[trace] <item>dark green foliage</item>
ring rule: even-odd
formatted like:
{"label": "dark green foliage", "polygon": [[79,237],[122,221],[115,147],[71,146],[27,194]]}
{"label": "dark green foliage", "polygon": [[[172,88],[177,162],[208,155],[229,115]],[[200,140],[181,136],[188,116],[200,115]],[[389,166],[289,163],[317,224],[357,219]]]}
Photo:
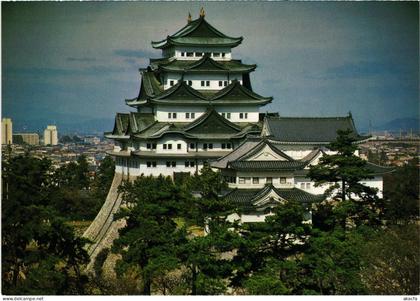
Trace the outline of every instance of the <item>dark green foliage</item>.
{"label": "dark green foliage", "polygon": [[361,276],[365,283],[370,294],[385,295],[419,295],[419,289],[420,261],[419,257],[420,245],[420,225],[412,224],[402,226],[394,226],[376,233],[374,237],[365,244],[364,244],[362,257],[365,263],[362,269]]}
{"label": "dark green foliage", "polygon": [[385,219],[394,224],[398,224],[409,223],[419,217],[419,204],[420,200],[419,195],[419,174],[418,159],[414,159],[408,164],[399,168],[397,168],[395,172],[385,175],[384,180]]}
{"label": "dark green foliage", "polygon": [[97,277],[101,277],[102,275],[102,268],[104,263],[108,256],[110,249],[108,248],[103,248],[98,254],[95,259],[94,265],[93,270],[94,268],[95,276]]}
{"label": "dark green foliage", "polygon": [[[59,218],[51,206],[48,198],[54,185],[50,177],[50,161],[36,159],[29,156],[11,158],[7,161],[3,161],[3,170],[2,177],[5,190],[3,195],[2,210],[2,280],[3,292],[10,294],[35,294],[43,292],[53,294],[83,294],[86,279],[80,271],[80,265],[86,263],[88,256],[83,247],[87,241],[75,236],[72,228],[64,223],[63,219]],[[39,279],[40,275],[45,275]]]}
{"label": "dark green foliage", "polygon": [[122,260],[119,267],[123,267],[122,271],[126,270],[131,267],[139,268],[141,273],[142,285],[142,294],[149,295],[151,292],[153,279],[158,275],[174,269],[178,266],[178,260],[176,256],[176,248],[179,241],[184,239],[183,231],[179,230],[173,220],[179,213],[184,196],[182,192],[178,187],[174,185],[170,178],[165,178],[162,176],[155,178],[151,177],[138,177],[134,183],[127,182],[122,188],[123,199],[127,204],[129,209],[121,210],[116,218],[125,218],[127,222],[127,226],[120,230],[120,237],[114,242],[113,251],[122,254]]}

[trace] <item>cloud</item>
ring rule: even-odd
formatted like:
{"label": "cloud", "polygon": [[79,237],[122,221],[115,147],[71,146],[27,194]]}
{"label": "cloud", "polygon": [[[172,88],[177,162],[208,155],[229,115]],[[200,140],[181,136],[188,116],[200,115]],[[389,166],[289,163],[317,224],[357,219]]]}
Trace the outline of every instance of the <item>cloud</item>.
{"label": "cloud", "polygon": [[87,57],[75,58],[77,57],[68,57],[66,60],[70,62],[92,62],[97,60],[95,58]]}
{"label": "cloud", "polygon": [[114,51],[114,54],[118,56],[132,58],[147,58],[152,57],[156,55],[156,53],[146,50],[141,50],[123,49],[118,49]]}

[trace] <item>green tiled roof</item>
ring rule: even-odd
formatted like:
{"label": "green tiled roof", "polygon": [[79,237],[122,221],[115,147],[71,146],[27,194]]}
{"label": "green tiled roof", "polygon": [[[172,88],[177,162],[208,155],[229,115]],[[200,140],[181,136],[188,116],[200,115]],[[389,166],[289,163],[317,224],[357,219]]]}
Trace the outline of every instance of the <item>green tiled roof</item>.
{"label": "green tiled roof", "polygon": [[257,201],[273,191],[279,195],[283,199],[288,201],[293,200],[306,204],[310,203],[315,202],[321,199],[321,196],[311,194],[297,188],[285,189],[276,188],[271,185],[268,185],[260,189],[235,189],[225,195],[226,199],[234,203],[239,207],[243,209],[254,209],[258,208],[254,205]]}
{"label": "green tiled roof", "polygon": [[205,94],[188,86],[184,81],[180,80],[176,85],[164,91],[159,95],[150,98],[150,103],[160,104],[183,105],[230,105],[234,104],[249,105],[264,105],[272,101],[272,97],[263,97],[251,91],[235,80],[228,86],[221,90],[214,93]]}
{"label": "green tiled roof", "polygon": [[370,170],[372,175],[382,175],[388,173],[394,172],[396,168],[377,165],[373,163],[369,162],[367,162],[366,168]]}
{"label": "green tiled roof", "polygon": [[328,143],[334,141],[337,136],[337,130],[344,130],[348,129],[352,130],[354,138],[358,140],[366,139],[366,137],[359,136],[355,127],[351,116],[344,117],[317,117],[313,118],[305,117],[267,117],[265,120],[265,125],[269,133],[268,134],[275,139],[282,142],[305,142],[314,143],[318,142]]}
{"label": "green tiled roof", "polygon": [[206,113],[202,115],[194,121],[189,124],[184,130],[189,133],[212,133],[231,134],[240,132],[241,128],[220,115],[212,107],[206,111]]}
{"label": "green tiled roof", "polygon": [[200,18],[192,21],[178,31],[172,35],[163,40],[155,42],[152,42],[152,47],[159,49],[163,49],[174,45],[189,46],[229,46],[234,47],[238,45],[242,42],[242,37],[235,38],[227,36],[219,31],[207,22],[204,17],[200,17]]}
{"label": "green tiled roof", "polygon": [[151,63],[161,70],[168,72],[220,72],[224,73],[233,72],[250,72],[255,70],[256,65],[248,65],[242,64],[240,60],[222,61],[216,61],[211,58],[207,54],[199,60],[195,61],[185,60],[175,60],[159,61],[155,63]]}
{"label": "green tiled roof", "polygon": [[135,106],[147,103],[148,99],[164,92],[163,87],[157,79],[154,72],[150,71],[145,71],[142,73],[142,77],[139,94],[136,98],[132,99],[127,99],[126,104],[130,106]]}
{"label": "green tiled roof", "polygon": [[278,160],[274,161],[238,161],[232,162],[228,164],[228,168],[239,170],[243,170],[274,171],[280,170],[285,171],[292,171],[302,169],[306,166],[306,162],[296,161],[281,161]]}

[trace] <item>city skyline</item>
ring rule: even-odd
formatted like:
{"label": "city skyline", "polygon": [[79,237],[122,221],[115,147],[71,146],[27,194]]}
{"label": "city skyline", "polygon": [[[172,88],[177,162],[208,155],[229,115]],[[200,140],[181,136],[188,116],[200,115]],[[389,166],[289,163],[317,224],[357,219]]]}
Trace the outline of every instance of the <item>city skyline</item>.
{"label": "city skyline", "polygon": [[[344,116],[351,110],[358,128],[367,129],[370,122],[374,127],[398,118],[418,118],[418,3],[307,3],[270,2],[256,3],[194,3],[152,2],[107,3],[2,3],[3,47],[3,89],[2,116],[12,118],[16,124],[30,123],[34,120],[46,120],[53,124],[66,120],[75,122],[92,119],[112,120],[115,111],[128,112],[123,99],[135,97],[140,83],[138,69],[147,66],[149,57],[159,57],[161,53],[152,49],[150,42],[172,33],[186,23],[188,12],[196,19],[201,5],[205,10],[208,21],[232,36],[243,35],[244,41],[233,54],[247,64],[258,63],[257,71],[252,74],[253,88],[265,95],[274,97],[273,103],[263,110],[279,112],[283,116]],[[110,123],[106,129],[111,130],[114,124]]]}

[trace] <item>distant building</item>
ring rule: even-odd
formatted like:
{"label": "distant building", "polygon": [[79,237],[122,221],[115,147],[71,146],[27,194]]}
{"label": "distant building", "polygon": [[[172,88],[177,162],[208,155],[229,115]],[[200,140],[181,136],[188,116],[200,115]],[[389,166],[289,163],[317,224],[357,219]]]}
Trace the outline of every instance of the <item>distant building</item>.
{"label": "distant building", "polygon": [[46,129],[44,131],[44,145],[57,145],[58,143],[58,134],[56,126],[52,125],[48,125]]}
{"label": "distant building", "polygon": [[100,138],[95,136],[96,137],[89,136],[84,138],[84,143],[86,143],[96,145],[100,143]]}
{"label": "distant building", "polygon": [[12,122],[11,118],[3,118],[2,121],[2,135],[1,140],[2,138],[2,144],[12,144],[13,142],[13,137]]}
{"label": "distant building", "polygon": [[16,144],[22,144],[35,145],[39,145],[39,135],[36,133],[15,133],[17,134],[13,134],[13,139]]}

